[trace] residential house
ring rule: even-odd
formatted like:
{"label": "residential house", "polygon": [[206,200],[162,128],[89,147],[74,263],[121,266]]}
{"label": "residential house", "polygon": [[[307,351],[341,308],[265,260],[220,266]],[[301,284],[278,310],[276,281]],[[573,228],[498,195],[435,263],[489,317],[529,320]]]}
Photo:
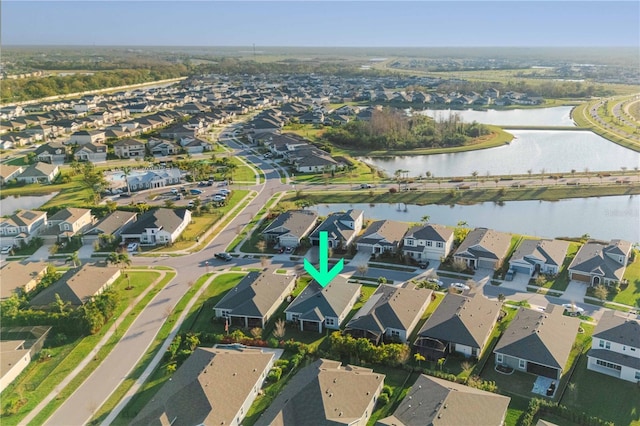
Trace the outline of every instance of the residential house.
{"label": "residential house", "polygon": [[287,321],[297,322],[300,330],[323,333],[325,329],[338,330],[341,324],[360,297],[361,284],[349,284],[346,277],[338,274],[327,286],[321,287],[314,279],[294,300],[285,310]]}
{"label": "residential house", "polygon": [[375,292],[348,323],[345,328],[345,333],[349,334],[356,338],[366,338],[377,344],[392,341],[406,342],[430,303],[432,299],[433,292],[429,289],[419,288],[412,283],[406,282],[400,286],[380,285]]}
{"label": "residential house", "polygon": [[181,138],[179,143],[186,153],[191,154],[199,154],[212,149],[212,146],[210,142],[198,138],[188,137]]}
{"label": "residential house", "polygon": [[549,304],[544,312],[530,309],[521,308],[509,325],[494,348],[495,360],[496,365],[508,366],[516,370],[554,379],[559,380],[568,361],[571,350],[580,327],[580,319],[564,315],[564,309],[560,306]]}
{"label": "residential house", "polygon": [[105,132],[101,130],[91,131],[84,130],[80,131],[74,132],[66,143],[71,144],[83,145],[89,143],[97,143],[104,142],[106,139]]}
{"label": "residential house", "polygon": [[38,161],[45,162],[51,164],[62,164],[66,161],[67,157],[67,150],[66,146],[60,143],[56,142],[52,142],[45,144],[41,145],[34,150],[35,157]]}
{"label": "residential house", "polygon": [[58,295],[62,301],[66,302],[75,307],[83,305],[107,289],[121,274],[120,268],[114,267],[100,267],[89,264],[85,264],[79,270],[74,268],[69,270],[57,281],[39,293],[31,299],[29,303],[31,307],[43,309],[51,308],[52,304],[55,304],[57,300],[56,295]]}
{"label": "residential house", "polygon": [[380,220],[372,223],[367,226],[364,232],[357,242],[357,250],[370,253],[377,254],[388,252],[394,253],[398,251],[404,236],[408,229],[407,223],[388,220]]}
{"label": "residential house", "polygon": [[315,226],[318,216],[316,212],[304,210],[292,210],[282,213],[261,232],[267,242],[278,245],[282,247],[298,247],[303,237],[304,239]]}
{"label": "residential house", "polygon": [[328,236],[328,248],[334,248],[345,249],[351,244],[362,229],[364,219],[364,215],[362,210],[351,209],[346,212],[331,213],[310,236],[310,240],[313,245],[319,245],[320,232],[326,231]]}
{"label": "residential house", "polygon": [[27,210],[21,210],[10,216],[0,218],[0,241],[2,245],[11,245],[19,247],[30,242],[32,238],[36,237],[47,223],[47,213],[43,211]]}
{"label": "residential house", "polygon": [[115,155],[120,158],[144,158],[146,150],[146,146],[143,142],[133,139],[125,139],[114,142],[113,146]]}
{"label": "residential house", "polygon": [[137,217],[137,213],[117,210],[111,213],[99,221],[89,230],[84,234],[85,238],[85,241],[89,241],[97,239],[102,235],[109,236],[116,241],[120,241],[120,235],[127,225],[136,221]]}
{"label": "residential house", "polygon": [[467,266],[474,269],[479,268],[498,269],[504,261],[507,255],[511,242],[511,235],[484,228],[476,228],[468,234],[465,239],[454,253],[454,259],[465,262]]}
{"label": "residential house", "polygon": [[107,158],[107,146],[101,143],[87,143],[79,147],[74,154],[74,158],[78,161],[86,161],[94,163],[106,162]]}
{"label": "residential house", "polygon": [[552,275],[558,274],[566,256],[569,245],[567,241],[545,239],[541,240],[528,239],[522,241],[511,257],[509,264],[510,268],[517,272],[525,273],[528,277],[538,273],[542,273]]}
{"label": "residential house", "polygon": [[500,426],[504,425],[510,398],[505,396],[422,374],[418,378],[393,414],[376,422],[376,426],[413,426],[436,425],[448,426],[469,425]]}
{"label": "residential house", "polygon": [[340,163],[331,157],[330,154],[318,149],[312,149],[304,152],[296,152],[296,157],[291,160],[295,168],[298,173],[313,173],[334,171],[340,168]]}
{"label": "residential house", "polygon": [[272,270],[263,272],[250,272],[214,306],[215,317],[224,318],[229,321],[231,325],[250,329],[256,327],[264,328],[266,323],[295,288],[296,280],[294,275],[288,275],[274,274]]}
{"label": "residential house", "polygon": [[17,166],[6,164],[0,164],[0,185],[4,185],[10,181],[14,179],[24,171],[24,166]]}
{"label": "residential house", "polygon": [[130,191],[135,191],[147,189],[162,188],[171,185],[179,184],[181,180],[181,170],[174,168],[168,169],[149,170],[145,173],[140,175],[130,176],[127,179],[127,183],[129,187]]}
{"label": "residential house", "polygon": [[275,361],[274,353],[255,348],[219,346],[215,348],[198,347],[165,383],[148,403],[141,409],[131,424],[141,426],[166,424],[183,425],[223,425],[240,426],[251,405],[260,392],[262,385]]}
{"label": "residential house", "polygon": [[150,139],[147,144],[150,153],[154,156],[165,156],[172,155],[176,154],[180,152],[180,146],[173,142],[165,140],[154,139]]}
{"label": "residential house", "polygon": [[48,240],[52,239],[56,240],[67,239],[77,235],[81,235],[85,231],[89,230],[95,220],[90,209],[76,208],[65,208],[52,215],[48,220],[48,227],[41,232],[41,236]]}
{"label": "residential house", "polygon": [[6,263],[0,270],[0,275],[2,278],[2,283],[0,286],[0,300],[4,300],[9,298],[14,294],[26,294],[34,289],[46,273],[48,264],[44,262],[33,262],[23,263],[11,261]]}
{"label": "residential house", "polygon": [[448,257],[452,250],[454,238],[454,231],[441,225],[433,224],[413,226],[404,237],[403,254],[418,261],[427,260],[433,260],[440,261]]}
{"label": "residential house", "polygon": [[376,402],[383,388],[385,375],[374,372],[372,369],[348,365],[342,367],[340,362],[321,358],[298,372],[289,382],[256,422],[256,426],[317,426],[344,425],[365,426],[374,410]]}
{"label": "residential house", "polygon": [[487,299],[479,292],[474,292],[467,295],[447,293],[440,304],[422,327],[414,344],[416,350],[431,361],[446,357],[449,353],[456,352],[468,357],[480,357],[487,343],[501,311],[501,302]]}
{"label": "residential house", "polygon": [[575,256],[568,269],[570,279],[585,282],[592,286],[596,286],[600,284],[611,285],[622,281],[629,259],[632,246],[630,242],[618,239],[614,239],[608,243],[591,240],[584,244],[579,250]]}
{"label": "residential house", "polygon": [[40,352],[51,328],[47,326],[26,326],[24,327],[3,327],[0,334],[3,338],[0,342],[0,392],[4,391],[20,374],[28,365],[33,358]]}
{"label": "residential house", "polygon": [[158,208],[146,212],[139,217],[137,221],[131,223],[122,230],[120,236],[124,242],[137,242],[144,246],[154,246],[160,244],[170,244],[174,243],[182,232],[184,231],[191,221],[191,212],[187,209],[176,209]]}
{"label": "residential house", "polygon": [[59,174],[59,165],[38,162],[27,167],[16,179],[19,182],[23,182],[27,184],[34,183],[52,183]]}
{"label": "residential house", "polygon": [[593,333],[591,349],[587,354],[588,360],[586,369],[635,383],[640,383],[640,319],[636,314],[628,313],[624,314],[613,310],[605,310]]}

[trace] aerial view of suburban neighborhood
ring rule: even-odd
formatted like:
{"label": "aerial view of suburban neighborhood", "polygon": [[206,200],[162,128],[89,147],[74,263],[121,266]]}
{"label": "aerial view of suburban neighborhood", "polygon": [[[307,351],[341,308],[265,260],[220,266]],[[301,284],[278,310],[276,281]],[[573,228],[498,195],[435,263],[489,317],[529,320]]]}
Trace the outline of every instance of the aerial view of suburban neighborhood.
{"label": "aerial view of suburban neighborhood", "polygon": [[0,67],[0,424],[4,425],[469,426],[640,426],[640,3],[636,1],[405,1],[9,1],[2,1]]}

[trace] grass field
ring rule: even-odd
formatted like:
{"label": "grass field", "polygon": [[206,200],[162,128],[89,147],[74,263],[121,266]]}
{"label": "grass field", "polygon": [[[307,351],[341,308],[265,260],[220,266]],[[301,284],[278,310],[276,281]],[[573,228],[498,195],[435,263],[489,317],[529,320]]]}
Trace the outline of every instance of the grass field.
{"label": "grass field", "polygon": [[627,268],[623,277],[628,281],[628,286],[614,297],[613,301],[635,307],[640,307],[640,251],[636,250],[634,261]]}

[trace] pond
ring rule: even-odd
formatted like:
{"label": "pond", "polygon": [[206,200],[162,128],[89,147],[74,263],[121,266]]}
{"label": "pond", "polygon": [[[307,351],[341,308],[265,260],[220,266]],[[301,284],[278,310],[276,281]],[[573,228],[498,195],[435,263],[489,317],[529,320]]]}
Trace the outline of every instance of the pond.
{"label": "pond", "polygon": [[488,227],[499,231],[551,238],[564,236],[577,237],[588,234],[593,238],[607,240],[619,238],[634,242],[640,242],[640,196],[612,196],[610,197],[567,199],[554,202],[533,200],[529,201],[509,201],[500,205],[492,202],[488,202],[472,205],[428,205],[424,206],[399,204],[323,204],[309,207],[324,217],[331,212],[344,211],[352,208],[364,210],[365,219],[387,219],[408,222],[421,222],[422,216],[429,215],[431,223],[454,226],[460,221],[466,221],[470,227]]}
{"label": "pond", "polygon": [[561,131],[509,130],[516,138],[508,145],[482,150],[443,154],[385,157],[360,157],[359,159],[382,169],[391,177],[397,169],[410,170],[410,176],[417,176],[428,171],[435,177],[468,176],[475,170],[480,176],[504,174],[527,174],[529,169],[534,173],[540,173],[543,168],[546,172],[567,173],[574,169],[581,172],[587,168],[591,171],[605,171],[619,170],[623,165],[630,170],[640,165],[640,153],[636,152],[613,143],[591,132],[583,131]]}
{"label": "pond", "polygon": [[440,116],[446,118],[451,113],[459,114],[463,121],[469,123],[476,121],[480,123],[509,126],[519,125],[538,126],[576,126],[571,117],[571,112],[574,106],[561,106],[561,107],[526,109],[496,110],[483,110],[481,111],[469,109],[461,110],[433,110],[429,109],[413,113],[424,114],[433,118]]}
{"label": "pond", "polygon": [[38,196],[9,196],[1,199],[1,215],[5,216],[13,214],[17,210],[29,210],[38,208],[43,205],[58,194],[58,192],[56,192]]}

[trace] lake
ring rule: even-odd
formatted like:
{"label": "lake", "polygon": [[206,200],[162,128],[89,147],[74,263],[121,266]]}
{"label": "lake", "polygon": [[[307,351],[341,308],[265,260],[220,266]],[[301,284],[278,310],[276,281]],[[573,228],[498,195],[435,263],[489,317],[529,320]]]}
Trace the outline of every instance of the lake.
{"label": "lake", "polygon": [[576,126],[571,117],[571,110],[575,107],[571,106],[561,106],[561,107],[526,109],[498,110],[487,110],[479,111],[470,109],[462,110],[433,110],[429,109],[416,112],[434,118],[439,116],[448,117],[450,113],[457,113],[465,122],[470,123],[475,120],[480,123],[509,126],[518,125],[541,126]]}
{"label": "lake", "polygon": [[364,210],[366,219],[388,219],[406,222],[421,222],[421,218],[426,215],[430,215],[430,222],[454,227],[460,221],[466,221],[470,227],[486,227],[505,232],[552,238],[564,236],[577,237],[588,234],[593,238],[608,240],[618,238],[640,243],[640,196],[612,196],[610,197],[566,199],[554,202],[533,200],[529,201],[509,201],[501,205],[491,202],[472,205],[428,205],[424,206],[399,204],[323,204],[309,207],[320,215],[325,216],[332,212],[343,211],[353,208]]}
{"label": "lake", "polygon": [[640,153],[636,152],[613,143],[591,132],[581,131],[561,131],[509,130],[516,138],[508,145],[482,150],[443,154],[389,157],[360,157],[359,159],[382,169],[391,177],[397,169],[409,170],[412,177],[430,171],[434,177],[470,176],[473,171],[478,171],[480,176],[504,174],[526,174],[530,169],[535,173],[540,173],[543,168],[547,172],[569,172],[573,169],[582,172],[587,168],[591,171],[620,170],[620,166],[625,166],[630,170],[640,165]]}
{"label": "lake", "polygon": [[18,197],[14,196],[3,197],[0,203],[0,214],[4,216],[13,214],[17,210],[26,210],[35,209],[43,205],[59,193],[55,192],[39,196],[22,196]]}

